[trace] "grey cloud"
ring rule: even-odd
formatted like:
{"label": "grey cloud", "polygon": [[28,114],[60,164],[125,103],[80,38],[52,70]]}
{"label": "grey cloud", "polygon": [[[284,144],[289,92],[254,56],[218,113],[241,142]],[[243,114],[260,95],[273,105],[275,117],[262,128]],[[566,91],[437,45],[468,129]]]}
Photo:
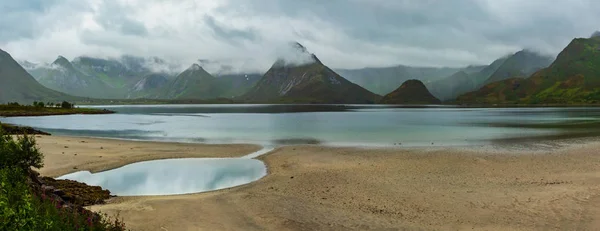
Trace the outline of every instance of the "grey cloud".
{"label": "grey cloud", "polygon": [[148,31],[143,23],[132,18],[128,17],[127,13],[130,9],[127,7],[122,5],[115,1],[104,1],[100,8],[97,12],[96,17],[96,21],[106,29],[111,30],[118,31],[125,35],[145,36],[148,35]]}
{"label": "grey cloud", "polygon": [[31,38],[35,37],[38,33],[36,22],[36,17],[48,9],[55,5],[58,2],[54,0],[43,1],[45,0],[32,0],[30,1],[4,1],[0,6],[0,14],[2,18],[0,21],[0,28],[2,32],[0,35],[0,42],[6,42],[14,39]]}
{"label": "grey cloud", "polygon": [[425,66],[463,66],[471,64],[485,64],[503,55],[527,48],[555,55],[574,37],[586,37],[600,28],[600,0],[557,0],[553,1],[491,0],[263,0],[186,0],[174,1],[154,0],[102,1],[82,0],[49,1],[37,0],[21,0],[0,5],[0,32],[0,45],[23,59],[56,58],[58,48],[68,47],[70,56],[86,54],[99,56],[128,54],[140,56],[158,56],[188,65],[200,58],[225,62],[235,69],[246,68],[261,69],[268,68],[281,53],[280,45],[292,41],[299,41],[324,62],[334,68],[359,68],[367,66],[389,66],[401,64]]}
{"label": "grey cloud", "polygon": [[257,40],[259,36],[256,32],[251,29],[244,30],[229,28],[221,23],[215,20],[215,18],[209,15],[204,16],[204,21],[209,28],[213,31],[217,38],[222,39],[229,41],[236,41],[243,40],[252,41]]}

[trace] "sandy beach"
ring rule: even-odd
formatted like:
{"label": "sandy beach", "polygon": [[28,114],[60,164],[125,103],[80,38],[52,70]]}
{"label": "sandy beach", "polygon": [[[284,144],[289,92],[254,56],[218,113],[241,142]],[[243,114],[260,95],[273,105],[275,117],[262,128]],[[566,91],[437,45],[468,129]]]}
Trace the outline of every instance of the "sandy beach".
{"label": "sandy beach", "polygon": [[[600,230],[600,144],[596,140],[569,146],[554,146],[532,150],[481,148],[370,149],[311,146],[287,146],[260,157],[268,166],[269,174],[261,180],[234,188],[205,193],[173,196],[133,197],[116,197],[106,205],[92,206],[93,210],[105,212],[111,215],[119,214],[131,230],[399,230]],[[45,157],[45,166],[40,173],[53,176],[80,170],[100,171],[143,160],[179,157],[228,157],[241,156],[261,148],[253,145],[209,145],[141,142],[71,137],[44,136],[37,139]]]}

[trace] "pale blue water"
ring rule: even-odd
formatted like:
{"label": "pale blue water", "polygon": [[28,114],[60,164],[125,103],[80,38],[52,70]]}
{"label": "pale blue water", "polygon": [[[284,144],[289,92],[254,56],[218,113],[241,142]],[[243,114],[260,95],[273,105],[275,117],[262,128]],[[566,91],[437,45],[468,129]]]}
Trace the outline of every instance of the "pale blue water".
{"label": "pale blue water", "polygon": [[566,131],[555,129],[540,129],[493,126],[489,125],[507,123],[522,124],[564,122],[582,120],[597,120],[600,116],[600,110],[596,108],[539,108],[483,109],[453,108],[393,108],[382,106],[372,106],[256,105],[155,105],[151,106],[96,106],[120,112],[118,114],[98,115],[80,115],[33,117],[1,118],[2,122],[31,126],[56,134],[148,140],[211,143],[252,143],[266,145],[272,145],[302,143],[318,143],[331,145],[362,146],[366,145],[387,146],[401,143],[404,146],[458,145],[481,144],[503,139],[557,135]]}
{"label": "pale blue water", "polygon": [[104,187],[117,195],[166,195],[209,191],[241,185],[260,179],[267,171],[263,163],[252,158],[272,150],[275,146],[289,144],[317,144],[351,146],[410,146],[475,145],[506,140],[513,142],[530,138],[539,139],[562,135],[585,134],[600,134],[600,130],[596,128],[553,128],[535,129],[528,125],[534,124],[569,123],[581,121],[597,121],[600,117],[600,108],[541,108],[475,109],[442,107],[404,108],[400,107],[341,105],[154,105],[150,106],[95,106],[117,111],[117,114],[0,118],[2,122],[31,126],[54,134],[146,140],[209,143],[251,143],[264,145],[265,149],[241,158],[215,159],[181,159],[152,161],[137,163],[101,173],[77,172],[61,177]]}

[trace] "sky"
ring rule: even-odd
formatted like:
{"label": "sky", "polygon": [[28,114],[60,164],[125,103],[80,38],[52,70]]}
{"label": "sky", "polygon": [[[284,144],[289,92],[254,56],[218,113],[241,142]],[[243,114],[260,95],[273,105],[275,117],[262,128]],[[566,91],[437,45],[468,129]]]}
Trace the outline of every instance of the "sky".
{"label": "sky", "polygon": [[399,65],[426,66],[461,66],[490,63],[497,58],[525,48],[556,56],[574,37],[588,37],[600,28],[600,1],[594,0],[203,0],[1,0],[0,5],[0,48],[7,51],[17,59],[40,63],[53,61],[59,55],[72,59],[78,56],[115,57],[126,55],[158,57],[186,67],[197,61],[229,64],[239,71],[266,71],[278,57],[285,56],[289,50],[284,48],[291,42],[296,41],[302,44],[325,64],[333,68],[348,68],[379,67]]}

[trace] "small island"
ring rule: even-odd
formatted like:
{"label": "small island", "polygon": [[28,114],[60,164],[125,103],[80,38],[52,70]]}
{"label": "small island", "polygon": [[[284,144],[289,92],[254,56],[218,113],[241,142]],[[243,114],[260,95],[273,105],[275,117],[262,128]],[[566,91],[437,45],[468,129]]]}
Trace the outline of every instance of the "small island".
{"label": "small island", "polygon": [[115,112],[105,109],[83,108],[75,107],[75,104],[64,101],[60,103],[53,103],[35,102],[31,105],[22,105],[16,102],[12,103],[4,104],[0,104],[0,117],[32,116],[44,116],[59,115],[82,114],[111,114]]}

